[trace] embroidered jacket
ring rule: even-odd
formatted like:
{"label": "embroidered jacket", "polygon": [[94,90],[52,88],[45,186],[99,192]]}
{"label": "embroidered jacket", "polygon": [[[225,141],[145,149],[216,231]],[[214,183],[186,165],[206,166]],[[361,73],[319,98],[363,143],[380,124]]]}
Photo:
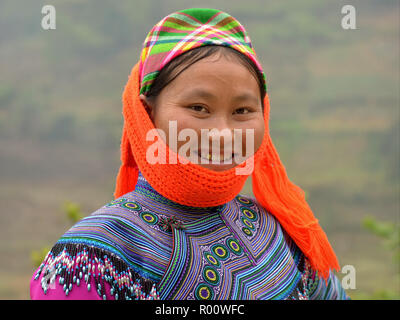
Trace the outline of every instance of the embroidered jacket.
{"label": "embroidered jacket", "polygon": [[58,240],[32,277],[30,291],[32,299],[115,299],[119,300],[142,299],[342,299],[349,299],[333,272],[326,282],[312,269],[304,255],[281,227],[277,220],[251,197],[240,195],[224,205],[206,208],[184,206],[171,201],[154,190],[140,173],[135,190],[109,203],[78,222]]}

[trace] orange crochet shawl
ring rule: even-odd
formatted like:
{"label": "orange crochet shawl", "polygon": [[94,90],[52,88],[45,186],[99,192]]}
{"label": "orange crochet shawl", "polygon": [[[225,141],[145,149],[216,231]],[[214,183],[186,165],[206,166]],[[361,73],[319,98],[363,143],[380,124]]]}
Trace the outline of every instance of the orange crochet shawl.
{"label": "orange crochet shawl", "polygon": [[[121,158],[122,164],[119,170],[114,197],[117,198],[129,192],[133,191],[137,182],[139,168],[143,175],[156,191],[173,201],[187,206],[206,207],[220,205],[230,201],[239,194],[248,176],[235,174],[235,168],[246,166],[244,162],[226,171],[213,171],[191,162],[184,164],[179,161],[175,164],[149,164],[146,160],[146,150],[155,141],[146,141],[146,135],[154,126],[139,97],[140,88],[139,75],[139,62],[133,68],[123,94],[123,108],[124,124],[121,145]],[[286,171],[272,142],[269,133],[269,116],[270,108],[268,94],[264,100],[264,112],[265,130],[262,144],[253,156],[254,164],[254,169],[252,174],[253,192],[258,202],[269,212],[276,217],[280,224],[306,256],[315,270],[326,279],[330,269],[339,270],[339,265],[335,254],[326,236],[305,199],[304,191],[289,180]],[[165,144],[166,160],[171,152],[180,160],[180,155],[175,153]],[[158,141],[164,142],[160,137]]]}

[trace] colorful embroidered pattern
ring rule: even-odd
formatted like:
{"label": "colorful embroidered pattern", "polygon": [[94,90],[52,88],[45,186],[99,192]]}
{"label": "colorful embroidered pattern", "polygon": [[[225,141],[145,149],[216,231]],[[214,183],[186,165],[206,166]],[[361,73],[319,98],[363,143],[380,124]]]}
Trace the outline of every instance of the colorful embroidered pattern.
{"label": "colorful embroidered pattern", "polygon": [[211,300],[214,298],[214,294],[212,289],[211,288],[211,287],[206,284],[202,283],[203,284],[200,284],[196,287],[195,294],[196,299],[201,300]]}
{"label": "colorful embroidered pattern", "polygon": [[[300,250],[282,229],[273,216],[269,214],[252,198],[241,196],[222,206],[204,208],[183,206],[170,201],[156,192],[140,174],[135,191],[111,202],[80,221],[62,236],[46,257],[34,278],[46,295],[53,286],[60,286],[67,297],[74,290],[95,290],[103,300],[108,296],[105,288],[110,288],[109,294],[115,299],[197,299],[201,300],[216,299],[310,299],[348,298],[333,274],[327,284],[319,279]],[[243,232],[242,227],[252,231],[251,236]]]}
{"label": "colorful embroidered pattern", "polygon": [[151,225],[153,225],[157,224],[159,220],[157,216],[150,212],[142,212],[141,211],[140,216],[142,219],[142,220]]}

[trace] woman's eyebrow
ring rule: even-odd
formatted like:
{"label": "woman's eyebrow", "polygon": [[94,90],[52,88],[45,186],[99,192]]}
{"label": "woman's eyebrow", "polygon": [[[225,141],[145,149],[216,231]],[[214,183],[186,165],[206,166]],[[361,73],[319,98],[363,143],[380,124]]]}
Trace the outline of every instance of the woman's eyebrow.
{"label": "woman's eyebrow", "polygon": [[196,89],[190,89],[181,94],[181,97],[185,99],[188,98],[200,97],[205,98],[215,99],[216,97],[214,94],[206,90],[198,88],[194,88]]}
{"label": "woman's eyebrow", "polygon": [[[204,89],[196,88],[190,90],[190,89],[184,92],[180,97],[184,99],[201,97],[202,98],[215,99],[218,97],[214,94]],[[232,97],[232,100],[237,101],[246,101],[251,100],[255,103],[259,103],[257,97],[250,93],[246,92],[247,93],[242,93]]]}
{"label": "woman's eyebrow", "polygon": [[248,101],[250,100],[258,105],[259,101],[257,97],[250,93],[242,93],[244,94],[235,95],[237,96],[233,97],[233,100],[238,101]]}

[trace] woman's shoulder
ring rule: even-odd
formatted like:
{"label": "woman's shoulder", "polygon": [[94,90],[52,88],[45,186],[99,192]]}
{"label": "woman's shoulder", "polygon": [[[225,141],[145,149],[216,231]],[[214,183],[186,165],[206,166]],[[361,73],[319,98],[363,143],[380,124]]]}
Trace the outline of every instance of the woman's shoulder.
{"label": "woman's shoulder", "polygon": [[150,246],[156,246],[162,249],[166,247],[159,237],[154,237],[156,229],[150,218],[153,214],[147,208],[143,208],[140,200],[134,193],[130,193],[111,201],[79,221],[66,232],[62,236],[57,243],[69,243],[84,244],[106,250],[120,256],[128,261],[133,262],[132,260],[143,258],[143,250]]}
{"label": "woman's shoulder", "polygon": [[[234,204],[237,208],[237,212],[239,212],[238,218],[244,227],[244,232],[248,229],[254,232],[248,232],[247,236],[250,239],[254,239],[258,244],[263,238],[266,242],[265,249],[268,249],[268,245],[272,243],[276,245],[280,242],[283,242],[289,247],[292,254],[298,254],[298,248],[273,213],[260,204],[255,196],[243,194],[239,194],[234,199]],[[276,241],[278,239],[281,241]]]}
{"label": "woman's shoulder", "polygon": [[260,215],[262,215],[266,217],[275,221],[277,221],[273,214],[272,214],[265,208],[261,205],[255,196],[246,194],[240,193],[233,200],[233,201],[238,208],[242,211],[248,209],[255,211]]}
{"label": "woman's shoulder", "polygon": [[[254,196],[239,194],[234,200],[240,209],[241,214],[247,219],[255,225],[254,221],[258,221],[257,228],[261,230],[260,234],[267,238],[266,244],[263,249],[267,251],[269,246],[275,246],[280,248],[285,252],[290,253],[291,260],[296,266],[301,278],[296,289],[289,299],[305,299],[328,300],[336,299],[340,300],[349,299],[340,282],[338,277],[331,270],[327,279],[319,277],[318,273],[311,265],[307,257],[300,249],[295,242],[281,225],[276,217],[259,203]],[[255,239],[255,243],[260,243],[265,239]]]}
{"label": "woman's shoulder", "polygon": [[234,200],[237,207],[238,216],[236,224],[240,225],[245,237],[248,241],[254,252],[258,256],[268,256],[273,252],[290,260],[290,263],[296,267],[301,272],[303,268],[302,263],[304,254],[282,226],[277,218],[268,210],[262,206],[254,196],[239,194]]}
{"label": "woman's shoulder", "polygon": [[[47,294],[54,286],[55,280],[61,286],[66,296],[70,295],[73,288],[86,283],[86,292],[94,291],[101,298],[111,295],[118,300],[122,295],[126,298],[156,298],[155,286],[164,270],[160,264],[159,270],[154,265],[154,258],[151,253],[156,252],[169,256],[169,247],[154,236],[154,229],[144,215],[140,201],[135,197],[134,193],[129,193],[108,203],[79,221],[61,236],[53,246],[33,276],[31,283],[31,295],[33,284],[36,291],[39,283],[43,294]],[[109,292],[104,290],[109,287]]]}

